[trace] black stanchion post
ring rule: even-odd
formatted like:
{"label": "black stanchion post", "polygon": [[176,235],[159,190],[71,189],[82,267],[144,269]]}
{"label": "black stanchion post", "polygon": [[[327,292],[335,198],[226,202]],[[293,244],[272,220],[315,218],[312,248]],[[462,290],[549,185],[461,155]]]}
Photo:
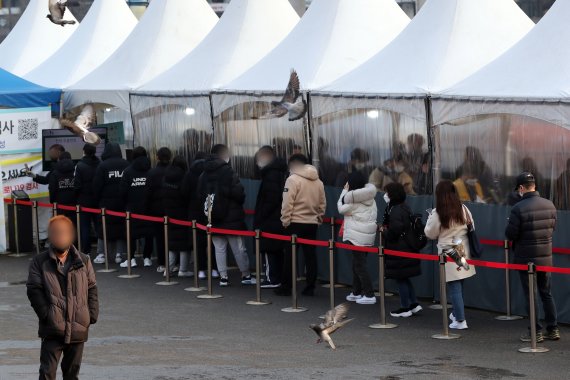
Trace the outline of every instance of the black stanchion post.
{"label": "black stanchion post", "polygon": [[304,312],[308,310],[308,308],[298,306],[297,293],[297,236],[292,234],[291,239],[291,245],[292,249],[291,250],[292,274],[291,278],[292,284],[291,282],[292,298],[292,307],[283,308],[281,311],[291,313]]}
{"label": "black stanchion post", "polygon": [[131,262],[132,258],[131,233],[130,223],[131,219],[129,210],[128,212],[127,210],[125,220],[126,235],[127,257],[127,274],[118,276],[119,278],[130,279],[137,278],[141,276],[137,274],[132,274],[132,267]]}
{"label": "black stanchion post", "polygon": [[[330,239],[334,241],[336,236],[335,225],[336,227],[335,218],[331,216],[330,221]],[[323,284],[322,287],[325,288],[330,288],[328,287],[333,286],[336,288],[344,288],[345,286],[341,284],[339,284],[333,283],[332,286],[329,282],[329,284]],[[333,276],[336,280],[337,276],[337,268],[336,264],[333,264],[334,266],[335,271]],[[335,256],[333,260],[336,260],[336,256]]]}
{"label": "black stanchion post", "polygon": [[106,209],[102,207],[101,212],[101,223],[103,239],[103,247],[105,259],[105,269],[98,270],[97,272],[104,273],[109,273],[116,272],[116,269],[111,269],[109,268],[108,247],[107,235],[106,216]]}
{"label": "black stanchion post", "polygon": [[528,266],[528,270],[529,308],[530,330],[531,342],[531,346],[529,347],[520,348],[518,351],[522,353],[544,353],[549,351],[549,349],[545,347],[537,347],[537,331],[536,326],[537,326],[536,303],[535,295],[536,289],[536,271],[535,264],[529,261]]}
{"label": "black stanchion post", "polygon": [[40,248],[39,227],[38,206],[37,200],[32,202],[33,214],[33,222],[35,225],[35,238],[36,254],[40,255],[39,254],[40,252]]}
{"label": "black stanchion post", "polygon": [[80,252],[82,252],[81,239],[81,227],[80,212],[81,210],[80,205],[76,205],[76,227],[77,243],[77,247]]}
{"label": "black stanchion post", "polygon": [[261,261],[260,244],[261,232],[258,228],[255,232],[255,249],[256,271],[256,287],[255,285],[256,293],[256,299],[251,301],[245,302],[249,305],[258,306],[267,305],[271,303],[271,302],[261,300]]}
{"label": "black stanchion post", "polygon": [[[510,280],[510,272],[508,268],[505,271],[505,293],[506,311],[506,315],[498,316],[494,319],[502,321],[508,321],[519,320],[523,318],[521,316],[513,315],[511,313],[511,303]],[[504,244],[504,260],[505,264],[509,264],[509,241],[505,239]]]}
{"label": "black stanchion post", "polygon": [[176,285],[179,283],[174,281],[170,281],[170,265],[169,236],[169,232],[168,228],[169,224],[169,218],[166,216],[164,216],[163,221],[164,230],[164,234],[165,264],[165,270],[164,275],[167,281],[160,281],[156,283],[156,285],[167,286]]}
{"label": "black stanchion post", "polygon": [[369,325],[369,328],[378,329],[390,329],[398,327],[398,325],[391,323],[387,323],[386,318],[386,313],[385,300],[386,296],[385,287],[385,262],[384,247],[381,245],[378,250],[378,279],[379,283],[380,305],[380,322],[376,324]]}
{"label": "black stanchion post", "polygon": [[435,339],[446,340],[457,339],[461,337],[459,334],[455,334],[449,333],[448,318],[447,312],[448,312],[447,304],[446,285],[446,275],[445,268],[446,260],[447,256],[443,253],[439,255],[440,289],[440,301],[442,310],[443,324],[443,334],[435,334],[431,337]]}
{"label": "black stanchion post", "polygon": [[17,257],[26,256],[20,253],[19,234],[18,217],[17,200],[16,198],[12,198],[13,223],[14,235],[16,252],[10,255],[11,256],[13,257]]}
{"label": "black stanchion post", "polygon": [[224,297],[219,294],[213,294],[212,273],[212,239],[211,224],[207,224],[207,268],[208,290],[208,294],[201,294],[196,297],[202,299],[216,299]]}
{"label": "black stanchion post", "polygon": [[201,292],[207,289],[199,286],[199,278],[198,274],[199,270],[198,256],[197,249],[198,251],[197,236],[197,224],[196,220],[192,220],[192,240],[193,246],[192,257],[193,261],[194,279],[194,286],[183,289],[186,291],[193,292]]}
{"label": "black stanchion post", "polygon": [[329,249],[328,247],[329,253],[329,292],[330,310],[334,309],[335,305],[335,276],[334,253],[334,240],[330,238],[329,243]]}

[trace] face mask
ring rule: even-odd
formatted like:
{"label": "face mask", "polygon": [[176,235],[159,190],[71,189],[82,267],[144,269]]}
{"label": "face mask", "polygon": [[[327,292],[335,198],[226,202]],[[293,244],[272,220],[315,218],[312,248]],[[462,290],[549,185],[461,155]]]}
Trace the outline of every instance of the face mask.
{"label": "face mask", "polygon": [[398,173],[402,173],[404,170],[404,166],[402,165],[396,165],[394,168],[395,172]]}
{"label": "face mask", "polygon": [[355,165],[354,163],[354,168],[357,170],[362,170],[366,167],[366,163],[356,163]]}
{"label": "face mask", "polygon": [[383,196],[383,198],[387,205],[388,204],[390,203],[390,199],[387,193],[386,192]]}
{"label": "face mask", "polygon": [[224,162],[227,163],[231,162],[230,161],[230,158],[228,157],[226,158],[224,158]]}
{"label": "face mask", "polygon": [[468,179],[465,181],[467,185],[471,186],[475,186],[477,183],[477,179]]}
{"label": "face mask", "polygon": [[257,162],[257,166],[260,168],[258,169],[262,169],[268,165],[267,161],[261,160]]}

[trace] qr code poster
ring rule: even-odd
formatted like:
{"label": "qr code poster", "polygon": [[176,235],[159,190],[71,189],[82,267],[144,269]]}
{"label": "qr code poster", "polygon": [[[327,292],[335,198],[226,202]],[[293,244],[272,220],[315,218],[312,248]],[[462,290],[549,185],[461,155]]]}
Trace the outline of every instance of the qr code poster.
{"label": "qr code poster", "polygon": [[42,148],[41,133],[41,129],[49,129],[51,126],[51,111],[50,107],[40,107],[36,108],[10,109],[0,109],[0,155],[7,154],[30,153],[41,152]]}

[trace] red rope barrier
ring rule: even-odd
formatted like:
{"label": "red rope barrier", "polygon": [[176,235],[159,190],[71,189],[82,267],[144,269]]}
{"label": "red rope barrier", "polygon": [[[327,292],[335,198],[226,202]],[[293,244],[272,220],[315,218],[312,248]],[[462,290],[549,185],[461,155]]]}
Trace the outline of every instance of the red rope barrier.
{"label": "red rope barrier", "polygon": [[76,207],[75,206],[71,206],[67,205],[57,204],[57,209],[68,211],[76,211]]}
{"label": "red rope barrier", "polygon": [[566,248],[553,248],[553,253],[564,254],[570,254],[570,249]]}
{"label": "red rope barrier", "polygon": [[18,200],[17,199],[16,204],[20,205],[29,206],[33,206],[33,202],[32,201]]}
{"label": "red rope barrier", "polygon": [[546,272],[564,274],[570,274],[570,268],[565,268],[546,266],[536,266],[536,270],[542,272]]}
{"label": "red rope barrier", "polygon": [[49,203],[39,202],[37,202],[37,206],[39,207],[48,208],[53,208],[53,204]]}
{"label": "red rope barrier", "polygon": [[480,238],[480,243],[484,245],[501,247],[502,249],[504,246],[504,241],[499,240],[481,239]]}
{"label": "red rope barrier", "polygon": [[378,248],[372,247],[357,246],[349,244],[337,242],[336,241],[335,246],[336,248],[354,251],[369,253],[378,253]]}
{"label": "red rope barrier", "polygon": [[81,207],[81,211],[83,212],[97,214],[101,215],[101,210],[99,209],[83,207]]}
{"label": "red rope barrier", "polygon": [[410,258],[423,260],[430,261],[437,261],[439,260],[438,255],[421,254],[417,253],[413,253],[397,251],[385,249],[383,254],[387,255],[406,258]]}
{"label": "red rope barrier", "polygon": [[189,227],[192,227],[192,222],[180,220],[175,219],[171,218],[169,220],[171,224],[177,225]]}
{"label": "red rope barrier", "polygon": [[108,210],[106,210],[106,214],[109,216],[122,217],[126,217],[126,213],[124,212],[120,212]]}
{"label": "red rope barrier", "polygon": [[[478,267],[484,267],[498,269],[504,269],[524,271],[528,270],[528,266],[523,264],[509,264],[497,262],[493,262],[478,260],[468,260],[468,263]],[[448,259],[452,261],[449,257]]]}
{"label": "red rope barrier", "polygon": [[196,225],[197,229],[201,230],[202,231],[207,231],[207,226],[197,223]]}
{"label": "red rope barrier", "polygon": [[211,232],[215,234],[219,234],[237,236],[251,237],[255,237],[256,236],[255,232],[251,231],[244,231],[225,229],[215,228],[211,228]]}
{"label": "red rope barrier", "polygon": [[329,242],[327,241],[313,240],[311,239],[297,238],[297,242],[298,244],[307,245],[318,246],[323,247],[327,247],[329,246]]}
{"label": "red rope barrier", "polygon": [[3,198],[4,202],[4,203],[9,204],[13,203],[11,202],[13,201],[9,198]]}
{"label": "red rope barrier", "polygon": [[291,237],[286,235],[282,235],[269,233],[262,232],[261,235],[261,237],[270,239],[274,240],[287,241],[291,241]]}
{"label": "red rope barrier", "polygon": [[134,214],[134,213],[130,215],[132,219],[142,220],[152,222],[162,223],[164,220],[165,219],[161,217],[149,216],[138,214]]}

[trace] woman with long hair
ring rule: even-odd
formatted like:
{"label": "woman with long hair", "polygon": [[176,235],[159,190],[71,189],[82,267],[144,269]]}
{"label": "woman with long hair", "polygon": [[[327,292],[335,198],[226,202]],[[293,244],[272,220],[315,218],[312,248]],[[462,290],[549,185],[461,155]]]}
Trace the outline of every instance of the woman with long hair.
{"label": "woman with long hair", "polygon": [[[466,260],[470,258],[469,247],[467,233],[468,230],[467,225],[469,220],[473,220],[472,216],[467,207],[462,204],[459,198],[458,193],[453,183],[448,180],[442,180],[436,187],[435,193],[436,199],[436,208],[429,215],[425,229],[425,233],[428,238],[433,240],[438,239],[438,251],[441,256],[443,249],[452,246],[454,240],[461,239]],[[453,329],[466,329],[468,328],[465,316],[463,296],[463,283],[465,279],[473,276],[476,274],[474,266],[467,270],[449,261],[445,266],[448,291],[453,307],[453,311],[450,315],[451,324],[448,326]]]}

